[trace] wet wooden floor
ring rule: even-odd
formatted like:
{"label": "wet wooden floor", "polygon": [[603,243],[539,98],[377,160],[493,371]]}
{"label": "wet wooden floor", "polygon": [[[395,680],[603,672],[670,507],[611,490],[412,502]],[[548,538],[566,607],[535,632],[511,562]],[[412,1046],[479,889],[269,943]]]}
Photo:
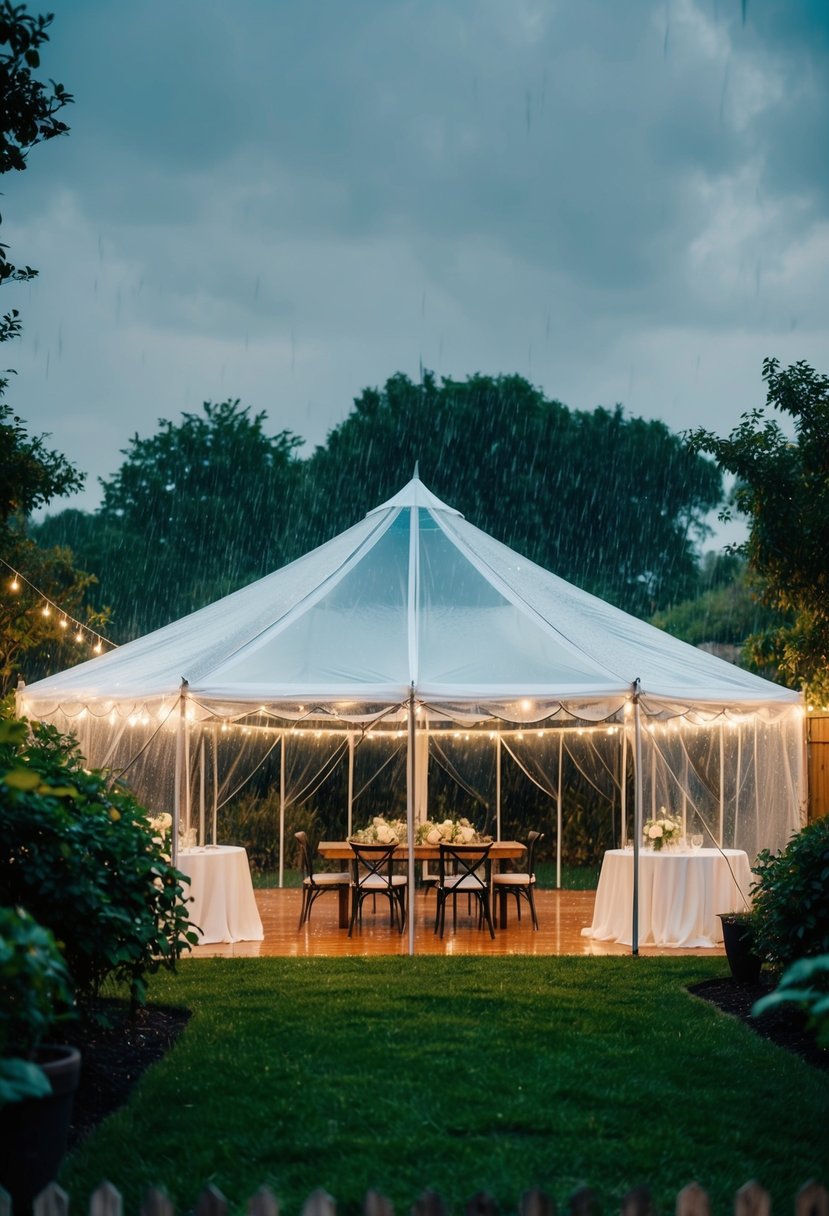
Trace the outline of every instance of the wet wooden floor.
{"label": "wet wooden floor", "polygon": [[[495,940],[468,914],[463,901],[459,901],[457,927],[453,930],[449,911],[443,939],[434,933],[435,894],[418,890],[415,900],[415,952],[419,954],[468,955],[630,955],[630,947],[597,941],[581,935],[582,928],[591,925],[595,891],[540,890],[535,894],[540,928],[535,931],[525,906],[520,923],[516,917],[514,901],[510,901],[507,929],[496,929]],[[200,945],[185,957],[316,957],[408,954],[408,930],[402,936],[389,925],[388,901],[378,899],[376,911],[366,902],[362,924],[349,939],[346,929],[339,929],[336,894],[321,896],[313,907],[310,921],[299,930],[300,893],[299,889],[267,889],[255,891],[265,936],[263,941]],[[715,957],[724,953],[722,949],[676,949],[641,947],[640,955],[695,955]]]}

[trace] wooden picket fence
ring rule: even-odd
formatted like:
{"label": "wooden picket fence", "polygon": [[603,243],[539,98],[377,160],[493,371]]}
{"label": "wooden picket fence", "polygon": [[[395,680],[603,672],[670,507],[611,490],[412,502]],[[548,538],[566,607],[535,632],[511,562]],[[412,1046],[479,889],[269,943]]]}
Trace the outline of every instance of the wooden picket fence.
{"label": "wooden picket fence", "polygon": [[[771,1216],[770,1195],[755,1181],[750,1181],[735,1192],[733,1216]],[[802,1186],[794,1198],[794,1216],[829,1216],[829,1189],[811,1180]],[[690,1183],[677,1194],[674,1208],[675,1216],[711,1216],[711,1204],[706,1191],[696,1183]],[[90,1197],[88,1216],[123,1216],[124,1207],[121,1193],[106,1181]],[[32,1216],[69,1216],[69,1196],[56,1184],[51,1184],[32,1204]],[[515,1210],[518,1216],[556,1216],[556,1204],[543,1190],[533,1189],[522,1194]],[[193,1216],[227,1216],[229,1202],[218,1189],[210,1185],[203,1189],[192,1210]],[[575,1192],[566,1203],[566,1216],[600,1216],[601,1208],[596,1191],[584,1186]],[[620,1216],[656,1216],[648,1188],[641,1186],[633,1189],[621,1201]],[[161,1188],[150,1188],[140,1206],[140,1216],[175,1216],[174,1204]],[[303,1205],[301,1216],[337,1216],[336,1200],[321,1188],[311,1193]],[[279,1216],[279,1205],[270,1188],[262,1187],[246,1203],[247,1216]],[[451,1216],[438,1193],[426,1190],[410,1207],[410,1216]],[[499,1216],[499,1208],[494,1199],[485,1192],[477,1192],[464,1205],[464,1216]],[[394,1216],[394,1209],[389,1200],[377,1191],[369,1190],[362,1203],[362,1216]],[[0,1216],[14,1216],[8,1195],[0,1188]]]}

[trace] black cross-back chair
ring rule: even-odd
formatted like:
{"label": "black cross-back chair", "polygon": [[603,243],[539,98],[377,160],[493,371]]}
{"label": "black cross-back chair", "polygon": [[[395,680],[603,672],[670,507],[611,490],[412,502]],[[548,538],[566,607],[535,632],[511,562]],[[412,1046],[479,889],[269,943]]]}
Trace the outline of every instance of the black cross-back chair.
{"label": "black cross-back chair", "polygon": [[348,933],[351,938],[355,922],[362,922],[362,904],[367,896],[383,895],[389,899],[391,924],[398,923],[400,934],[404,930],[406,915],[406,895],[408,884],[407,877],[393,872],[394,856],[399,844],[365,844],[351,841],[351,846],[355,859],[354,865],[355,873],[352,889],[352,909]]}
{"label": "black cross-back chair", "polygon": [[536,883],[535,868],[535,854],[537,846],[543,838],[543,834],[531,830],[528,834],[527,843],[526,871],[509,871],[492,875],[493,897],[497,893],[505,904],[507,894],[514,895],[516,899],[517,915],[519,923],[521,919],[521,899],[526,899],[529,905],[534,929],[538,930],[538,921],[534,897]]}
{"label": "black cross-back chair", "polygon": [[435,930],[442,937],[444,932],[446,904],[451,897],[453,904],[453,928],[457,927],[457,896],[463,894],[470,896],[478,902],[479,925],[486,921],[491,937],[495,936],[490,900],[491,875],[490,844],[458,844],[442,842],[439,846],[439,861],[438,880],[436,888],[437,902]]}
{"label": "black cross-back chair", "polygon": [[307,835],[303,830],[293,833],[299,845],[303,876],[301,910],[298,929],[309,919],[312,906],[318,897],[328,891],[339,891],[351,885],[351,875],[347,872],[314,872],[312,850]]}

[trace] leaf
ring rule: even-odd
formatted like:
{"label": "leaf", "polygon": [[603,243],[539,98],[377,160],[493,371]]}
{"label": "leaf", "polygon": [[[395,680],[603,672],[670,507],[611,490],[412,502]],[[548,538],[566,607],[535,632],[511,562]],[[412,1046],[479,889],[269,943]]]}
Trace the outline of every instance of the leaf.
{"label": "leaf", "polygon": [[35,1063],[18,1058],[0,1058],[0,1106],[31,1097],[42,1097],[51,1093],[51,1085],[42,1068]]}
{"label": "leaf", "polygon": [[20,768],[11,770],[3,775],[2,780],[4,784],[13,789],[17,789],[23,791],[32,791],[41,785],[41,775],[29,769]]}

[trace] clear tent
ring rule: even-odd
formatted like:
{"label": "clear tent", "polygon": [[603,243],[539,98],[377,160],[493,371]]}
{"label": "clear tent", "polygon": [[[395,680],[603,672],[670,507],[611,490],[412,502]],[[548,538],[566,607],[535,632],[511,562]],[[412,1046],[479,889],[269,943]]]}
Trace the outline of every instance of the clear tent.
{"label": "clear tent", "polygon": [[281,845],[286,815],[339,771],[343,785],[343,832],[366,819],[378,773],[394,771],[405,788],[409,828],[428,814],[430,774],[440,767],[460,782],[500,836],[502,767],[515,765],[549,801],[551,833],[559,851],[574,774],[606,805],[617,843],[632,835],[637,850],[643,819],[664,805],[715,844],[744,848],[752,860],[761,848],[779,848],[802,823],[804,802],[803,709],[799,695],[685,644],[558,578],[479,530],[415,479],[354,526],[300,559],[203,609],[111,652],[19,691],[19,711],[74,731],[89,762],[117,773],[154,809],[173,809],[178,822],[196,826],[202,840],[215,838],[221,808],[267,763],[278,776]]}

